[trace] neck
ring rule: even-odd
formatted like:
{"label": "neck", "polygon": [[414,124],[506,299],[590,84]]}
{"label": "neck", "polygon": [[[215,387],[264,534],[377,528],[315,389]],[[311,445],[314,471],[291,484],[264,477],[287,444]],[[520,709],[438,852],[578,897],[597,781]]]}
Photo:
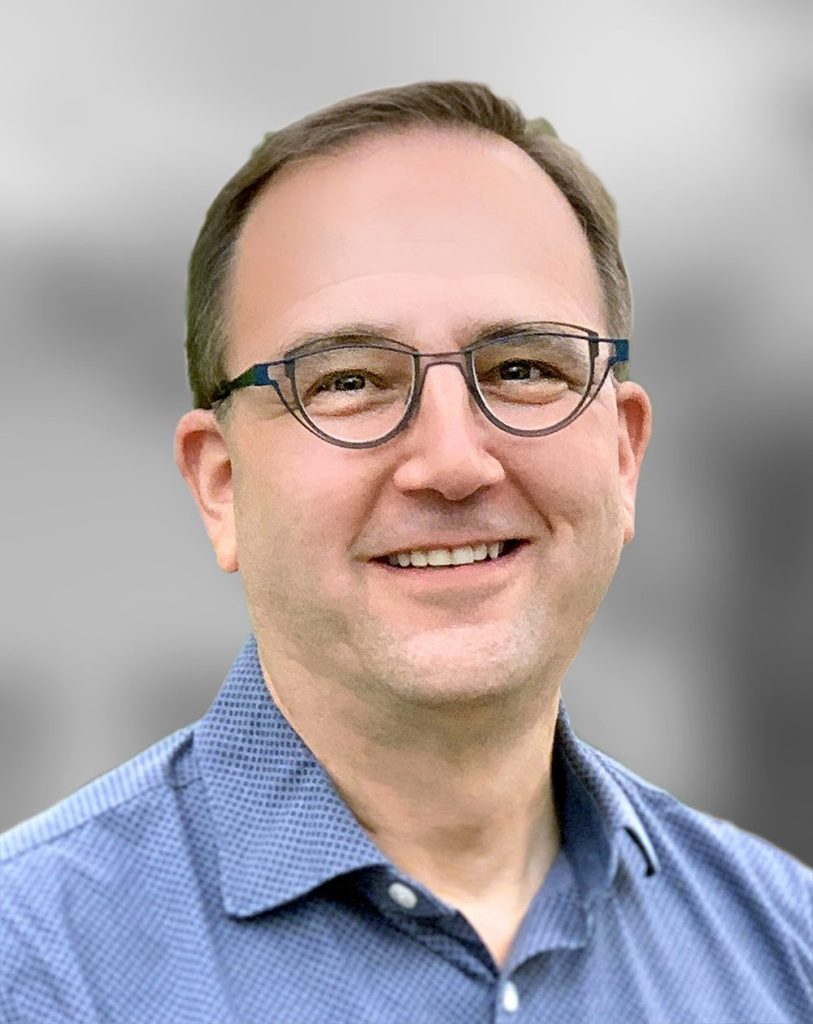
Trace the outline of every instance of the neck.
{"label": "neck", "polygon": [[[559,849],[559,839],[550,772],[559,686],[522,691],[467,703],[378,705],[331,681],[314,679],[297,664],[264,664],[266,683],[276,704],[325,768],[362,827],[397,867],[474,920],[479,912],[488,915],[499,906],[500,921],[519,923]],[[496,959],[508,946],[496,940],[490,945]]]}

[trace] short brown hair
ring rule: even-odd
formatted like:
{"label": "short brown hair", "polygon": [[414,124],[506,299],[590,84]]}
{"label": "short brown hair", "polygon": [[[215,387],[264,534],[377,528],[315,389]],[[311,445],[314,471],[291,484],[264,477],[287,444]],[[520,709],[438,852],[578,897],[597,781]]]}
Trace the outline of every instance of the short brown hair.
{"label": "short brown hair", "polygon": [[618,245],[618,225],[614,203],[595,174],[584,164],[579,154],[561,141],[545,119],[527,120],[515,103],[497,97],[484,84],[464,82],[426,82],[374,91],[339,102],[265,136],[247,161],[227,183],[211,205],[191,255],[187,299],[187,359],[189,380],[196,407],[211,408],[213,393],[226,374],[228,288],[235,247],[243,223],[251,207],[273,176],[286,164],[340,151],[362,137],[423,127],[450,128],[489,132],[504,138],[521,148],[548,174],[566,198],[584,229],[601,282],[608,330],[616,337],[628,337],[631,319],[631,298],[628,280]]}

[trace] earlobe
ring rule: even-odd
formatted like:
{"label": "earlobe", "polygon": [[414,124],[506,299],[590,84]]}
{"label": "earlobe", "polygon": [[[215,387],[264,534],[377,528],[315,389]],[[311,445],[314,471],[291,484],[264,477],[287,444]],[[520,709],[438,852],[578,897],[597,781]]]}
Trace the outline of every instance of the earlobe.
{"label": "earlobe", "polygon": [[225,436],[213,413],[209,410],[195,409],[185,414],[179,422],[175,436],[175,452],[176,462],[194,497],[216,555],[219,567],[226,572],[237,572],[238,565],[230,454]]}
{"label": "earlobe", "polygon": [[650,439],[652,427],[652,412],[650,400],[644,389],[634,382],[623,382],[617,387],[616,398],[618,418],[618,453],[621,503],[623,516],[623,539],[625,544],[632,540],[635,530],[635,505],[638,480],[643,459]]}

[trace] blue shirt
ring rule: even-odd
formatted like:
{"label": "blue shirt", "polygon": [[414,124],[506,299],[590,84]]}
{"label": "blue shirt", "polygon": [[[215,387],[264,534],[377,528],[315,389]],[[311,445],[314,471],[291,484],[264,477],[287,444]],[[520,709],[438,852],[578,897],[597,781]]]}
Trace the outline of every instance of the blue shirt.
{"label": "blue shirt", "polygon": [[813,1021],[813,898],[811,872],[793,858],[731,826],[688,809],[574,737],[564,710],[559,714],[553,760],[554,788],[564,845],[525,917],[503,970],[499,970],[468,921],[415,880],[398,871],[368,838],[315,759],[275,706],[264,685],[254,640],[247,642],[206,718],[166,739],[0,839],[0,1019],[4,1022],[131,1022],[135,1024],[483,1024],[490,1021],[559,1024],[774,1024]]}

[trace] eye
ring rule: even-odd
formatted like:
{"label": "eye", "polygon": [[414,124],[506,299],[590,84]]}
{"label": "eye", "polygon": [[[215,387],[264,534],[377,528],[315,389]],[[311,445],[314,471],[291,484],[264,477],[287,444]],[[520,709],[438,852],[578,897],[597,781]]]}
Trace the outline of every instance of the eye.
{"label": "eye", "polygon": [[561,376],[557,370],[543,363],[535,361],[514,359],[500,363],[497,368],[500,380],[513,381],[532,381]]}
{"label": "eye", "polygon": [[368,380],[367,374],[360,372],[351,371],[337,374],[322,381],[315,389],[316,393],[333,391],[340,392],[357,391],[365,388]]}

